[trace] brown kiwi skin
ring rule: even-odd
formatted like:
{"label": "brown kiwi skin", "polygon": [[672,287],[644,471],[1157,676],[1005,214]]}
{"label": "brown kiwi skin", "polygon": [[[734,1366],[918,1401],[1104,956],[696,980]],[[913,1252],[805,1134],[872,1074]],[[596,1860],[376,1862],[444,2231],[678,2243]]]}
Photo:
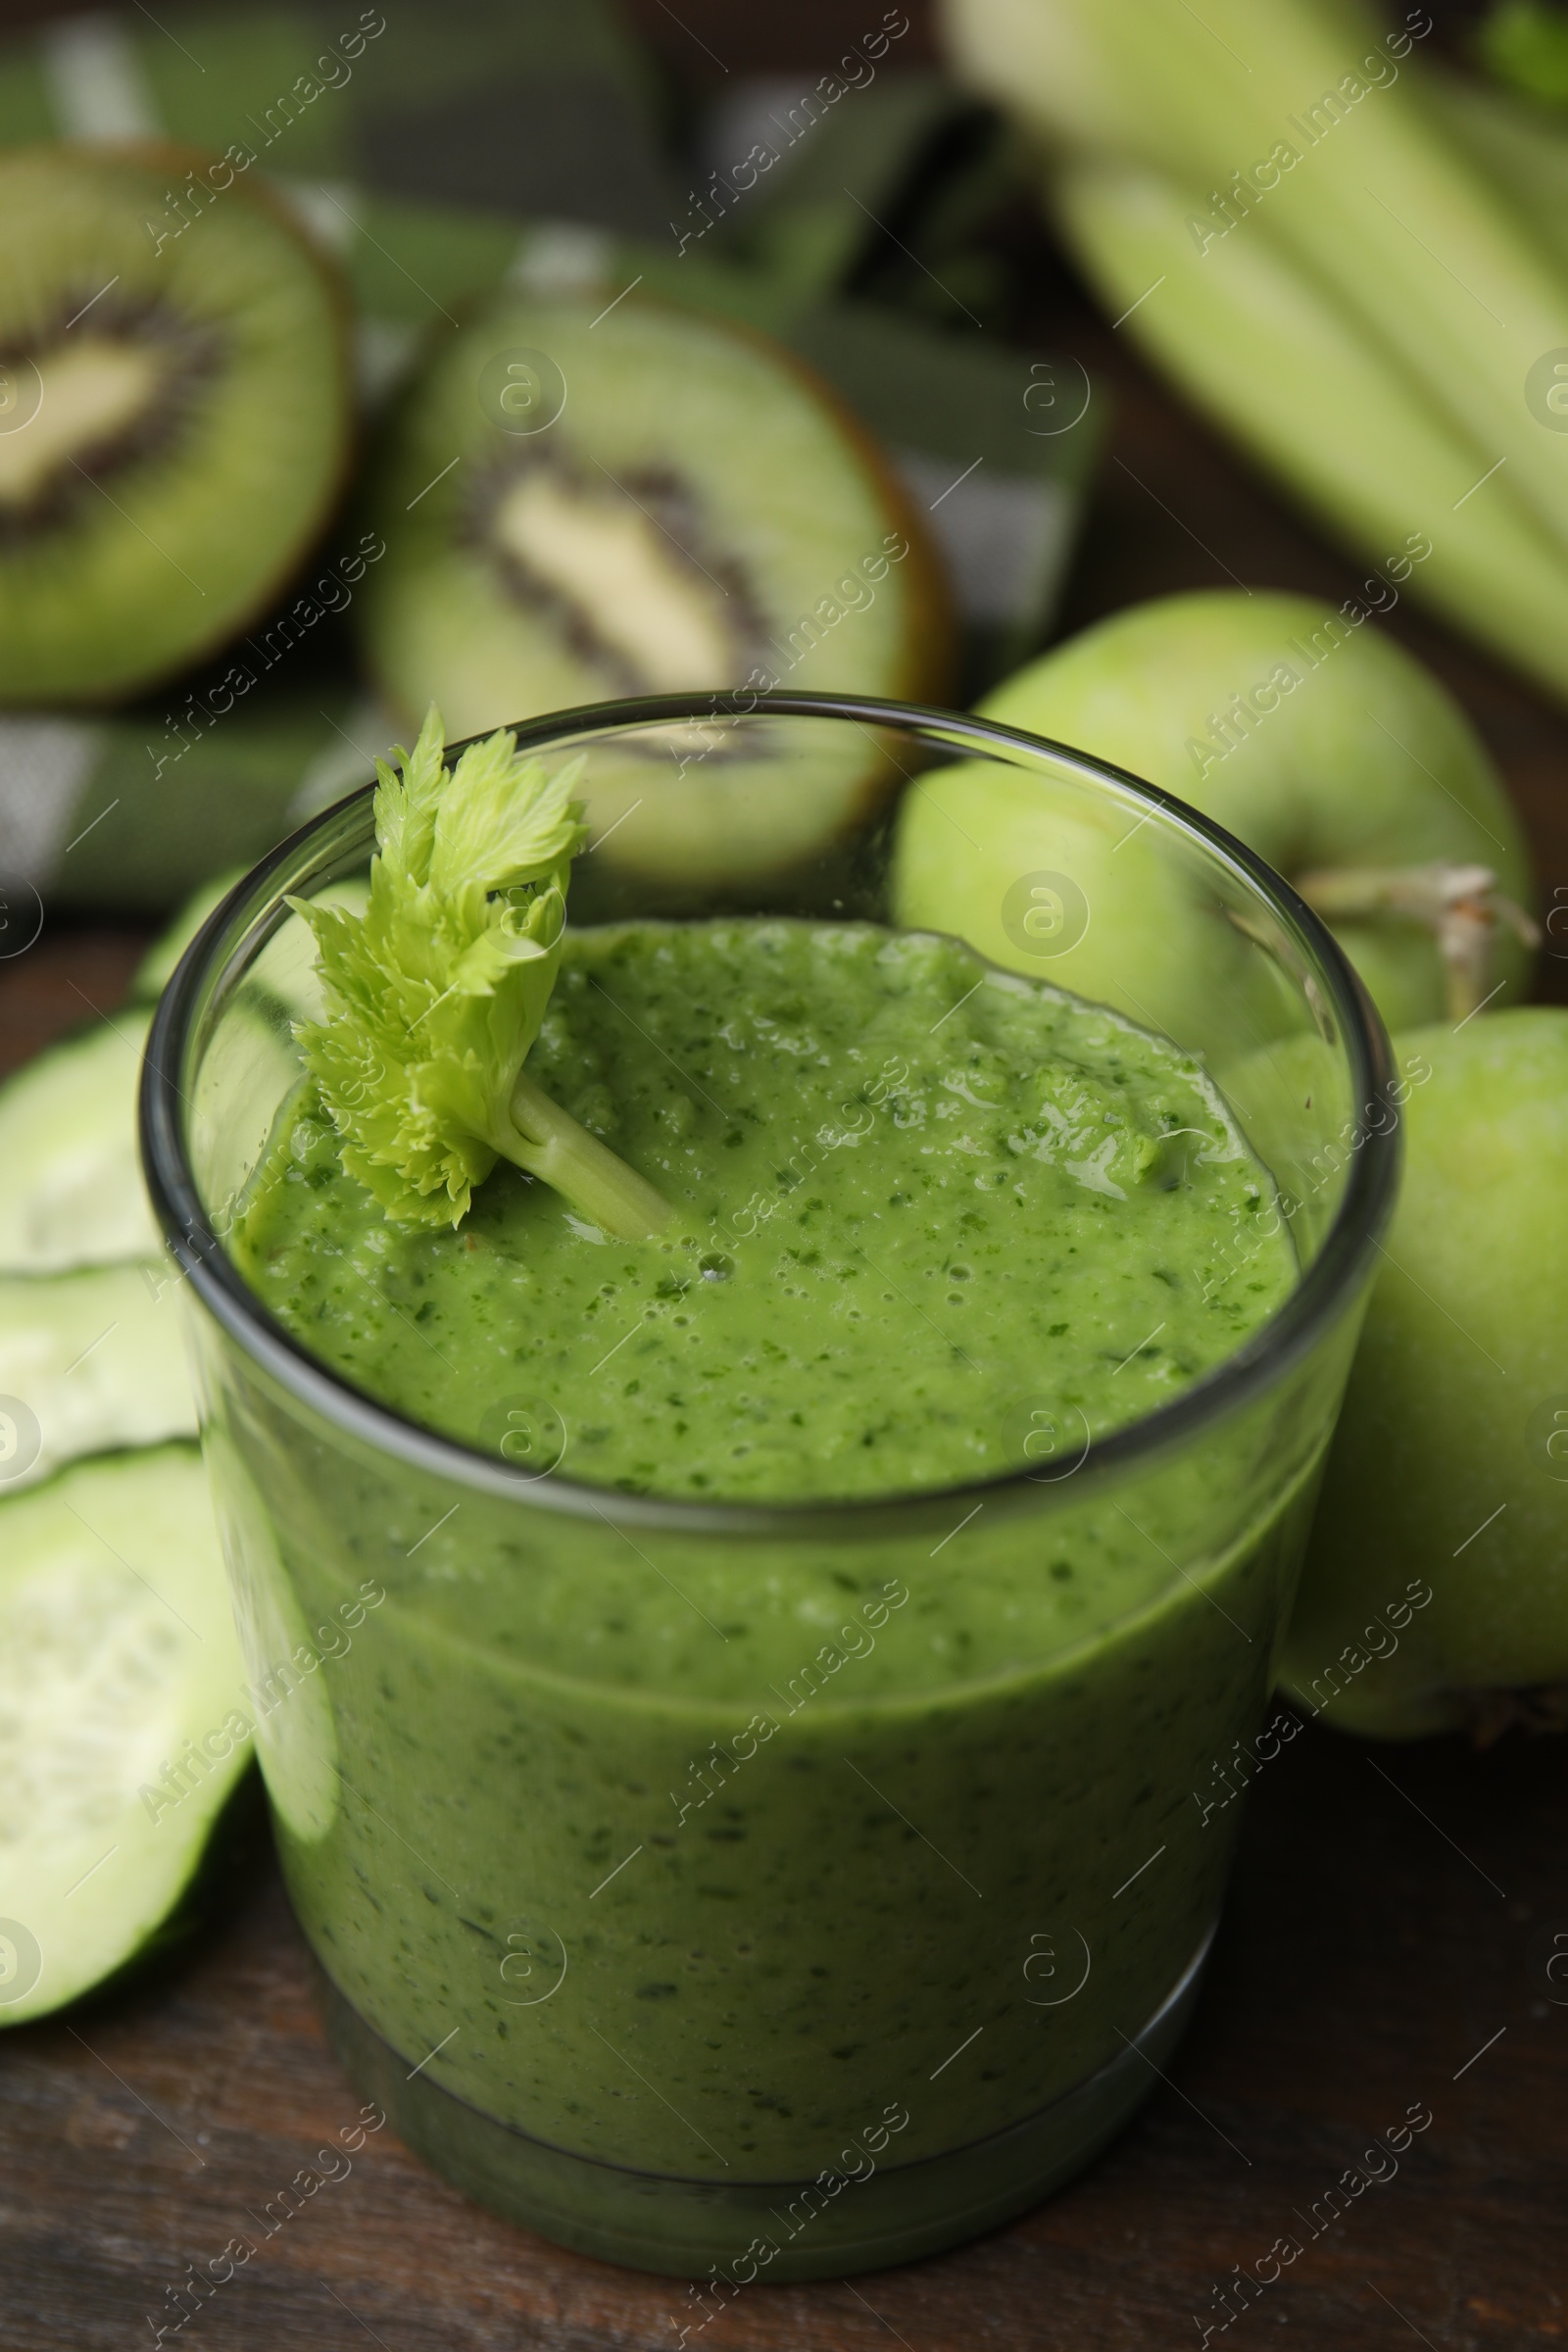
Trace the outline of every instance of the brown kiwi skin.
{"label": "brown kiwi skin", "polygon": [[756,348],[810,393],[835,421],[866,470],[908,548],[906,579],[910,584],[911,629],[906,668],[889,696],[928,706],[946,707],[956,678],[956,615],[947,572],[930,528],[881,445],[855,410],[813,366],[763,330],[747,323],[688,310],[659,295],[633,296],[629,305],[710,323]]}
{"label": "brown kiwi skin", "polygon": [[[860,416],[815,368],[762,329],[652,293],[629,296],[626,308],[656,312],[726,334],[753,346],[809,393],[831,416],[864,467],[888,511],[891,522],[906,540],[906,576],[910,585],[911,624],[904,671],[889,689],[888,699],[949,709],[957,674],[956,624],[947,570],[930,529],[890,460]],[[832,840],[853,839],[888,798],[899,775],[877,772],[887,763],[874,761]],[[499,288],[458,304],[459,322],[466,327],[505,291]],[[409,377],[411,384],[450,332],[438,324],[431,327]],[[383,676],[380,690],[397,705],[395,682]],[[713,690],[734,692],[745,684],[737,679]]]}
{"label": "brown kiwi skin", "polygon": [[[906,578],[909,584],[911,622],[905,670],[888,697],[924,707],[949,708],[956,677],[956,618],[948,573],[930,528],[914,504],[907,487],[863,420],[817,369],[768,334],[748,324],[725,321],[733,332],[766,352],[828,409],[873,480],[908,549]],[[904,770],[881,760],[871,763],[832,839],[840,843],[854,840],[891,798]],[[648,307],[674,308],[653,297]]]}
{"label": "brown kiwi skin", "polygon": [[[240,189],[240,197],[270,215],[289,235],[313,268],[328,296],[335,336],[341,426],[337,463],[318,513],[240,613],[219,623],[172,663],[142,675],[133,687],[116,686],[72,696],[73,709],[113,709],[184,675],[239,638],[270,611],[301,566],[334,512],[342,505],[358,455],[358,421],[352,364],[352,303],[346,279],[334,260],[315,241],[289,207],[261,182]],[[163,138],[154,140],[83,141],[34,141],[7,152],[7,160],[24,161],[31,156],[68,157],[89,163],[124,162],[176,176],[226,159],[221,152]],[[239,190],[237,177],[221,194]]]}
{"label": "brown kiwi skin", "polygon": [[[737,337],[758,347],[813,395],[832,416],[866,469],[908,547],[906,581],[910,583],[911,632],[906,667],[890,698],[945,708],[956,678],[955,609],[946,569],[929,526],[887,455],[860,417],[815,368],[760,329],[725,320],[721,322]],[[670,310],[676,307],[651,298],[645,307]]]}
{"label": "brown kiwi skin", "polygon": [[[908,548],[906,578],[909,588],[911,624],[905,670],[889,697],[924,707],[950,708],[957,674],[956,616],[948,573],[930,527],[884,450],[858,416],[815,368],[761,331],[743,324],[733,330],[768,351],[831,412],[875,483]],[[882,760],[869,769],[834,837],[839,842],[855,839],[888,800],[904,771]]]}

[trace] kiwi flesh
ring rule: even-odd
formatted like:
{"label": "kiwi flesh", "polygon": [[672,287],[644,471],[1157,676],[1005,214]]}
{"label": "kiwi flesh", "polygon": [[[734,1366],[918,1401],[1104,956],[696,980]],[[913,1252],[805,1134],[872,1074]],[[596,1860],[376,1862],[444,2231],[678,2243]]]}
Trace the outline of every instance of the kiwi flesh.
{"label": "kiwi flesh", "polygon": [[[436,347],[404,395],[371,461],[368,504],[388,548],[357,607],[368,658],[384,692],[412,728],[434,701],[453,739],[552,711],[641,694],[782,688],[939,702],[949,687],[952,633],[944,576],[927,528],[872,441],[815,374],[763,336],[659,302],[505,294]],[[675,883],[733,882],[796,867],[852,831],[899,774],[872,732],[844,727],[811,759],[764,723],[726,728],[698,722],[594,751],[582,786],[606,860],[621,871]],[[508,415],[506,368],[522,388]]]}
{"label": "kiwi flesh", "polygon": [[341,484],[350,438],[350,376],[343,303],[333,273],[285,214],[220,160],[162,143],[92,149],[62,144],[0,155],[0,705],[94,703],[121,697],[172,673],[235,634],[272,596],[316,535]]}

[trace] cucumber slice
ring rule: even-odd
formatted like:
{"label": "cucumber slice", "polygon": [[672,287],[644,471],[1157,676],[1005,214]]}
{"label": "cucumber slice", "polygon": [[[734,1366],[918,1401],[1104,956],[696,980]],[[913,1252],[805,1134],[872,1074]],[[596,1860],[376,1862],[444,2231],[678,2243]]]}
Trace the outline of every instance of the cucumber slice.
{"label": "cucumber slice", "polygon": [[66,1462],[84,1454],[194,1436],[197,1427],[179,1323],[174,1278],[167,1267],[134,1264],[37,1277],[0,1277],[0,1407],[17,1425],[17,1438],[0,1467],[5,1492],[43,1481]]}
{"label": "cucumber slice", "polygon": [[194,1446],[171,1446],[76,1464],[43,1487],[0,1501],[0,2023],[17,2024],[58,2008],[117,1972],[155,1939],[196,1874],[212,1823],[250,1756],[252,1724],[204,1469]]}
{"label": "cucumber slice", "polygon": [[318,1674],[318,1645],[294,1596],[275,1541],[267,1504],[225,1432],[216,1425],[210,1433],[208,1458],[214,1506],[230,1571],[234,1615],[251,1689],[257,1694],[256,1740],[270,1805],[295,1839],[305,1845],[318,1843],[330,1833],[340,1804],[338,1749],[332,1709]]}
{"label": "cucumber slice", "polygon": [[[0,1087],[0,1274],[36,1276],[161,1257],[161,1245],[145,1195],[136,1144],[136,1089],[151,1010],[145,1000],[42,1054]],[[250,993],[254,1051],[293,1056],[287,1034],[291,1019],[320,1011],[314,944],[306,925],[288,922],[261,959]],[[228,884],[217,882],[195,896],[152,948],[133,984],[142,999],[160,993],[179,956]],[[320,894],[326,903],[361,909],[368,897],[366,879],[352,876]]]}
{"label": "cucumber slice", "polygon": [[154,1004],[162,994],[183,954],[209,916],[247,869],[233,866],[195,890],[148,948],[131,980],[131,999],[136,1004]]}
{"label": "cucumber slice", "polygon": [[[209,916],[244,875],[246,868],[231,868],[196,890],[148,948],[131,980],[131,1001],[138,1005],[157,1003],[184,953]],[[285,968],[306,977],[314,966],[315,940],[307,931],[303,956],[297,946],[279,956],[273,942],[263,953],[257,969],[277,990]],[[315,903],[363,912],[368,901],[368,876],[351,876],[328,885],[317,895]],[[311,1017],[319,1017],[319,996],[309,986],[307,1009]],[[278,992],[291,999],[293,993],[285,986]]]}
{"label": "cucumber slice", "polygon": [[139,1008],[122,1014],[44,1053],[0,1088],[0,1274],[40,1274],[160,1255],[160,1245],[145,1195],[137,1156],[135,1103],[140,1058],[152,1014]]}
{"label": "cucumber slice", "polygon": [[[132,980],[132,1006],[39,1055],[0,1089],[0,1274],[38,1275],[158,1257],[161,1249],[143,1188],[136,1140],[136,1089],[151,1011],[186,947],[235,880],[234,870],[200,888],[152,945]],[[183,1434],[184,1420],[158,1425],[149,1435]],[[7,1381],[0,1356],[0,1390],[17,1385]],[[112,1434],[101,1443],[124,1442]]]}

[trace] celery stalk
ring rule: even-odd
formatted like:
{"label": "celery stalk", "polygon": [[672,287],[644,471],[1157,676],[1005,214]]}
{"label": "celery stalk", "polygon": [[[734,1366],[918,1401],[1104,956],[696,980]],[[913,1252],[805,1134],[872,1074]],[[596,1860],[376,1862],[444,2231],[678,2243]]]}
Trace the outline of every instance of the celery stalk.
{"label": "celery stalk", "polygon": [[[1399,363],[1362,333],[1307,270],[1275,243],[1261,220],[1200,257],[1185,227],[1192,200],[1161,175],[1135,166],[1092,162],[1065,169],[1053,194],[1060,225],[1114,317],[1131,309],[1125,325],[1194,400],[1244,445],[1344,541],[1373,564],[1404,570],[1403,588],[1475,635],[1558,695],[1568,695],[1568,564],[1516,500],[1503,472],[1471,493],[1491,461],[1444,416]],[[1425,540],[1432,552],[1412,563],[1406,542]]]}
{"label": "celery stalk", "polygon": [[1447,131],[1513,207],[1524,234],[1533,235],[1558,269],[1568,272],[1568,117],[1554,117],[1509,93],[1458,74],[1430,75],[1428,94]]}
{"label": "celery stalk", "polygon": [[1312,270],[1365,335],[1395,351],[1451,421],[1477,442],[1485,466],[1504,462],[1516,497],[1568,551],[1568,436],[1543,429],[1522,396],[1527,372],[1544,354],[1568,346],[1568,285],[1530,237],[1521,234],[1508,205],[1447,137],[1421,91],[1412,50],[1397,59],[1371,17],[1337,0],[1205,0],[1196,9],[1185,0],[944,0],[949,46],[969,79],[1068,151],[1122,152],[1204,192],[1197,211],[1221,230],[1227,205],[1235,224],[1204,255],[1272,235]]}

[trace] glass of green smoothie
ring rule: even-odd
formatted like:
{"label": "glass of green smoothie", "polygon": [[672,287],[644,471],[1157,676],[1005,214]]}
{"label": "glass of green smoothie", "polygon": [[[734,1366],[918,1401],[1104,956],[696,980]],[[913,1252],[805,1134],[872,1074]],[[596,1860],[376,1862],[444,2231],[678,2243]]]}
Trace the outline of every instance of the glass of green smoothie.
{"label": "glass of green smoothie", "polygon": [[[1398,1090],[1378,1020],[1325,928],[1262,861],[1184,805],[1072,751],[980,721],[847,698],[705,696],[617,705],[527,722],[516,740],[585,811],[526,1084],[668,1210],[662,1230],[621,1235],[591,1193],[485,1153],[420,1222],[390,1206],[305,1048],[327,1005],[312,924],[332,906],[359,938],[376,828],[369,786],[314,820],[239,884],[189,950],[156,1016],[143,1085],[144,1157],[188,1299],[205,1446],[250,1678],[248,1703],[292,1900],[320,1968],[332,2038],[350,2074],[438,2170],[479,2200],[574,2248],[701,2281],[671,2317],[681,2340],[749,2283],[829,2276],[920,2256],[996,2226],[1082,2169],[1156,2083],[1197,1998],[1306,1525],[1398,1163]],[[901,852],[901,809],[935,769],[962,767],[980,828],[999,774],[1029,825],[999,844],[986,903],[923,906]],[[413,1013],[370,1007],[414,1034],[446,999],[431,980]]]}

